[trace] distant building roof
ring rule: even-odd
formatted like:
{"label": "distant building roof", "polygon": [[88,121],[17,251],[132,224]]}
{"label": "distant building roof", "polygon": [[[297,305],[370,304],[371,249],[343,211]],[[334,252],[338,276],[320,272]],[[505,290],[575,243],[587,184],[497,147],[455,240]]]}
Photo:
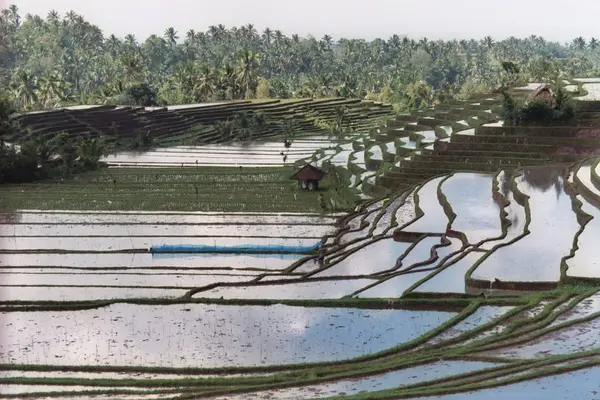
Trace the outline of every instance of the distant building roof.
{"label": "distant building roof", "polygon": [[550,86],[546,84],[542,84],[536,89],[531,93],[529,95],[527,99],[527,102],[534,100],[543,101],[547,101],[552,102],[553,100],[552,90],[551,90]]}
{"label": "distant building roof", "polygon": [[292,175],[289,179],[296,180],[321,180],[327,173],[322,170],[309,164],[306,164]]}

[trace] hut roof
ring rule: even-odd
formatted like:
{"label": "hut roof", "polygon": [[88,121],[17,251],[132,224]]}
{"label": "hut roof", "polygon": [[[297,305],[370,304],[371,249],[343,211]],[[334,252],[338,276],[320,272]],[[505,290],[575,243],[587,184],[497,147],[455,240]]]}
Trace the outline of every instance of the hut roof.
{"label": "hut roof", "polygon": [[316,167],[309,164],[306,164],[292,175],[289,179],[296,180],[320,180],[324,177],[326,173],[322,170]]}
{"label": "hut roof", "polygon": [[528,95],[527,102],[538,99],[539,100],[546,100],[550,98],[551,100],[552,92],[550,86],[546,84],[542,84],[536,89]]}

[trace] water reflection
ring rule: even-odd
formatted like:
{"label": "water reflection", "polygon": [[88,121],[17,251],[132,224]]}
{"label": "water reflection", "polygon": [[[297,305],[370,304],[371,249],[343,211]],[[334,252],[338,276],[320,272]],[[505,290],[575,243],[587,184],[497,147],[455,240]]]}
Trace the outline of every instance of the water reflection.
{"label": "water reflection", "polygon": [[1,314],[3,339],[0,343],[0,357],[8,363],[59,365],[136,365],[182,367],[186,366],[199,367],[250,366],[347,359],[380,351],[414,339],[450,319],[456,313],[435,311],[385,310],[373,310],[342,308],[311,308],[282,306],[227,306],[195,304],[158,306],[116,304],[109,307],[77,312],[37,312]]}

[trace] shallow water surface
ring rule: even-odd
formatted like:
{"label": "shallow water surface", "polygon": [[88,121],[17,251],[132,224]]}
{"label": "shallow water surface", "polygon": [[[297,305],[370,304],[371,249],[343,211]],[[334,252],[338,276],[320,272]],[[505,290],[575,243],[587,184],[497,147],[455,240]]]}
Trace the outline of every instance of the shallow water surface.
{"label": "shallow water surface", "polygon": [[308,281],[271,285],[253,285],[230,287],[223,286],[210,290],[197,293],[192,297],[199,298],[213,298],[242,299],[338,299],[351,294],[363,287],[373,283],[373,280],[367,279],[343,279],[341,280],[313,281]]}
{"label": "shallow water surface", "polygon": [[446,293],[466,293],[465,286],[465,274],[484,254],[480,252],[468,252],[465,256],[436,275],[430,278],[413,291],[417,292]]}
{"label": "shallow water surface", "polygon": [[498,204],[493,200],[492,193],[493,176],[486,174],[464,173],[456,173],[442,184],[441,188],[457,217],[452,223],[452,229],[466,234],[470,244],[475,244],[486,239],[499,236],[501,232],[500,210]]}
{"label": "shallow water surface", "polygon": [[560,260],[571,251],[574,236],[579,228],[572,206],[570,197],[564,192],[563,182],[561,174],[562,168],[545,168],[525,168],[525,175],[516,179],[519,190],[529,196],[529,202],[531,213],[530,234],[510,245],[498,249],[480,265],[473,273],[473,278],[493,281],[496,278],[508,281],[544,281],[548,282],[557,281],[560,277]]}
{"label": "shallow water surface", "polygon": [[316,277],[346,275],[368,275],[380,272],[394,268],[398,259],[406,250],[410,245],[410,243],[397,242],[392,239],[383,239],[367,246],[350,255],[339,263],[313,276]]}
{"label": "shallow water surface", "polygon": [[413,223],[407,226],[404,230],[411,232],[423,232],[440,233],[445,232],[448,223],[448,219],[443,209],[438,200],[437,194],[438,186],[445,177],[440,177],[431,180],[424,184],[417,192],[418,198],[418,204],[424,213],[423,216]]}
{"label": "shallow water surface", "polygon": [[413,339],[451,318],[455,314],[450,312],[397,310],[373,310],[342,308],[308,308],[279,305],[271,306],[228,306],[193,304],[161,306],[116,304],[108,307],[91,310],[68,312],[13,312],[1,314],[3,337],[0,347],[0,356],[8,363],[59,365],[133,365],[183,367],[207,367],[248,366],[341,360],[381,351]]}
{"label": "shallow water surface", "polygon": [[597,249],[598,237],[600,237],[600,210],[596,207],[588,202],[583,196],[577,195],[578,200],[582,202],[582,211],[594,218],[586,224],[582,233],[577,240],[577,249],[573,258],[566,260],[568,266],[567,275],[573,277],[577,277],[600,278],[600,261],[597,256]]}
{"label": "shallow water surface", "polygon": [[396,276],[356,294],[355,297],[362,298],[396,298],[401,297],[403,293],[417,282],[430,274],[430,271],[425,271],[421,272],[415,272]]}
{"label": "shallow water surface", "polygon": [[188,291],[179,289],[168,289],[154,288],[150,289],[128,288],[101,288],[79,287],[70,287],[58,286],[56,287],[2,287],[0,291],[0,301],[76,301],[93,300],[116,299],[143,298],[175,298],[182,297]]}
{"label": "shallow water surface", "polygon": [[[332,396],[355,395],[362,393],[391,389],[426,381],[435,380],[458,374],[494,367],[493,363],[456,361],[443,361],[431,364],[390,372],[383,374],[360,378],[342,380],[335,382],[309,386],[260,392],[255,393],[261,398],[277,400],[299,400],[319,398]],[[214,399],[216,400],[241,400],[254,397],[251,393],[242,395],[231,395]]]}
{"label": "shallow water surface", "polygon": [[476,391],[441,396],[429,397],[418,397],[419,400],[510,400],[518,399],[539,400],[552,400],[597,399],[598,389],[598,376],[600,376],[600,367],[596,366],[588,369],[562,373],[563,374],[539,378],[534,380],[517,383],[506,386],[497,387]]}
{"label": "shallow water surface", "polygon": [[56,267],[80,269],[131,268],[141,269],[146,268],[169,267],[185,270],[198,269],[230,268],[234,269],[251,268],[275,270],[287,268],[294,262],[304,257],[304,255],[294,254],[231,254],[209,253],[162,253],[158,254],[144,253],[111,253],[97,254],[75,253],[62,254],[58,253],[8,253],[0,255],[0,268],[13,267]]}

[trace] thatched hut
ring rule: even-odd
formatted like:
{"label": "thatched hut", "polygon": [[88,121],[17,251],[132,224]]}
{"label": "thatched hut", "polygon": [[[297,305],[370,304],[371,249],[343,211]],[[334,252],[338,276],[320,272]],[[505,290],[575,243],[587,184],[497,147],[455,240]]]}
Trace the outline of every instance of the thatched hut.
{"label": "thatched hut", "polygon": [[297,180],[300,187],[305,190],[317,190],[319,182],[327,174],[322,170],[309,164],[306,164],[292,175],[289,179]]}
{"label": "thatched hut", "polygon": [[546,84],[542,84],[536,89],[528,95],[527,102],[536,101],[551,103],[554,101],[553,94],[550,86]]}

